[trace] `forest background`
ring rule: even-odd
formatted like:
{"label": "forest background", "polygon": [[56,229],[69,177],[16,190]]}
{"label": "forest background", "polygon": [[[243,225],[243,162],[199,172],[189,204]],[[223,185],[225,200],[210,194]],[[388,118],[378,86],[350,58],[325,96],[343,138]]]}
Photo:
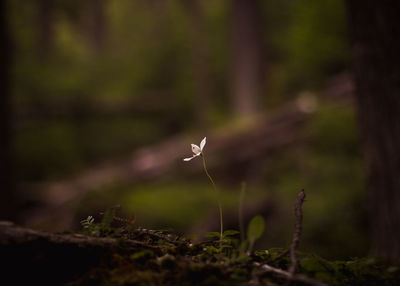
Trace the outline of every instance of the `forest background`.
{"label": "forest background", "polygon": [[330,0],[255,1],[117,0],[74,1],[70,0],[9,0],[2,33],[7,34],[12,45],[3,49],[11,65],[9,100],[1,103],[10,118],[2,151],[5,164],[3,192],[14,195],[1,203],[14,207],[13,218],[30,227],[54,231],[79,228],[79,221],[89,215],[97,216],[109,206],[120,205],[127,215],[134,215],[137,224],[147,228],[170,229],[187,234],[200,234],[218,229],[218,217],[213,193],[201,169],[201,160],[186,163],[181,160],[191,154],[189,143],[197,144],[207,135],[206,153],[214,179],[221,190],[226,223],[229,228],[238,228],[237,212],[241,183],[246,182],[247,188],[245,200],[246,220],[259,213],[266,219],[266,232],[257,247],[285,247],[289,244],[293,227],[293,200],[303,187],[307,192],[307,201],[304,207],[304,227],[301,248],[331,259],[345,259],[369,254],[370,238],[361,145],[353,99],[353,83],[351,75],[349,35],[344,1]]}

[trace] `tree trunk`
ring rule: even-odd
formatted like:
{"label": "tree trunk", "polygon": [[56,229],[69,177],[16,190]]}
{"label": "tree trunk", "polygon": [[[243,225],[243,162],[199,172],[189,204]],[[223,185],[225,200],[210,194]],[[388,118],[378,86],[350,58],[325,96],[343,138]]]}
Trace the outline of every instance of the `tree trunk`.
{"label": "tree trunk", "polygon": [[258,0],[232,0],[232,37],[231,41],[232,49],[232,67],[231,90],[233,98],[233,110],[235,115],[241,117],[254,113],[257,108],[257,99],[259,95],[262,77],[261,68],[262,59],[261,38],[261,34],[260,30],[261,26],[260,3]]}
{"label": "tree trunk", "polygon": [[107,23],[106,14],[106,0],[92,0],[90,5],[92,10],[92,27],[91,36],[92,44],[94,51],[98,53],[102,52],[105,48],[107,35],[106,34]]}
{"label": "tree trunk", "polygon": [[16,204],[12,169],[11,134],[11,111],[10,88],[11,76],[10,72],[11,68],[11,42],[8,25],[6,9],[6,0],[0,0],[0,82],[0,219],[15,219],[16,210],[15,209]]}
{"label": "tree trunk", "polygon": [[367,187],[369,192],[371,227],[372,249],[373,253],[382,257],[389,261],[399,260],[400,256],[400,103],[400,2],[396,0],[377,1],[373,0],[348,0],[349,20],[351,34],[354,72],[359,116],[363,138],[364,150],[367,169]]}
{"label": "tree trunk", "polygon": [[210,76],[210,59],[208,47],[209,42],[207,37],[206,26],[204,19],[204,9],[202,6],[202,1],[196,0],[184,0],[182,2],[189,16],[191,32],[191,42],[193,46],[193,69],[195,84],[195,111],[197,127],[201,129],[207,128],[210,112],[212,88]]}
{"label": "tree trunk", "polygon": [[54,4],[52,0],[40,0],[38,4],[38,15],[37,22],[38,28],[37,34],[38,55],[42,60],[47,58],[52,52],[54,48],[54,8],[53,4]]}

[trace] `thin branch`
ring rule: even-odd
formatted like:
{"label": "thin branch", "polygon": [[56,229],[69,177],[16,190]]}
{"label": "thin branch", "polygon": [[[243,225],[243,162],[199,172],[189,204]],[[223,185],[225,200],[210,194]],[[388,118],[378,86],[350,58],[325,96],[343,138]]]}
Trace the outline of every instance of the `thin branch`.
{"label": "thin branch", "polygon": [[309,278],[303,275],[295,275],[287,271],[264,264],[261,267],[261,269],[267,272],[270,272],[280,276],[288,280],[289,281],[300,282],[308,285],[317,286],[328,286],[328,284],[315,280]]}
{"label": "thin branch", "polygon": [[[36,242],[51,245],[55,250],[56,246],[74,245],[83,249],[91,247],[95,247],[108,249],[116,245],[119,240],[115,238],[103,237],[95,237],[79,234],[61,234],[44,232],[18,226],[8,221],[0,221],[0,247],[12,245],[17,245],[32,244]],[[140,241],[127,239],[123,241],[125,245],[136,248],[145,248],[155,250],[159,248],[156,246],[150,245]]]}
{"label": "thin branch", "polygon": [[291,264],[288,271],[292,276],[294,275],[297,267],[297,264],[296,249],[299,243],[302,230],[302,219],[303,217],[302,206],[304,202],[306,195],[304,189],[298,194],[298,195],[295,206],[295,229],[290,247],[290,258]]}
{"label": "thin branch", "polygon": [[276,262],[277,261],[284,257],[290,253],[289,249],[287,250],[286,250],[278,256],[270,261],[270,263]]}
{"label": "thin branch", "polygon": [[288,271],[273,267],[267,264],[263,264],[261,267],[262,270],[273,273],[286,279],[288,279],[284,285],[288,285],[292,282],[299,282],[310,285],[315,286],[327,286],[327,284],[316,280],[311,279],[305,276],[300,274],[296,275],[295,273],[297,266],[296,249],[299,243],[302,230],[302,219],[303,217],[302,208],[306,195],[304,189],[298,194],[295,206],[295,229],[292,240],[289,250],[282,253],[278,258],[280,258],[290,253],[290,261],[291,263]]}

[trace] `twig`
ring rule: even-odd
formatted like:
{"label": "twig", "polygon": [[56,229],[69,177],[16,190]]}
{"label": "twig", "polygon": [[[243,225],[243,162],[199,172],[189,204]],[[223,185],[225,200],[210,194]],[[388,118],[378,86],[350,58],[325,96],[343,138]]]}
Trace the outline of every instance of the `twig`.
{"label": "twig", "polygon": [[[78,248],[82,248],[83,249],[93,247],[108,249],[113,247],[117,244],[119,240],[115,238],[103,237],[95,237],[79,234],[61,234],[44,232],[18,226],[9,221],[0,221],[0,247],[12,246],[21,247],[30,244],[41,243],[41,245],[48,245],[53,250],[60,246],[60,247],[67,245],[74,245]],[[140,249],[144,248],[154,250],[159,248],[156,246],[150,245],[140,241],[125,239],[124,244],[128,246]]]}
{"label": "twig", "polygon": [[283,285],[289,285],[292,281],[296,282],[300,282],[306,284],[314,286],[327,286],[327,284],[316,280],[311,279],[305,276],[300,274],[296,275],[295,273],[297,266],[297,259],[295,251],[299,243],[300,238],[302,230],[302,219],[303,217],[302,208],[306,195],[304,189],[298,194],[295,206],[295,229],[292,240],[289,250],[282,253],[278,258],[280,258],[290,253],[290,261],[291,263],[288,271],[273,267],[267,264],[263,264],[261,267],[262,270],[273,273],[287,279],[287,282]]}
{"label": "twig", "polygon": [[328,284],[315,280],[309,278],[303,275],[295,275],[287,271],[264,264],[261,267],[262,270],[273,273],[287,279],[290,281],[300,282],[306,284],[314,286],[328,286]]}
{"label": "twig", "polygon": [[304,201],[306,195],[304,189],[298,194],[298,195],[295,206],[295,229],[290,247],[290,258],[291,264],[288,270],[289,273],[293,276],[295,273],[297,266],[296,248],[298,246],[302,230],[302,220],[303,216],[302,209],[302,205]]}
{"label": "twig", "polygon": [[289,272],[294,274],[296,268],[297,262],[296,256],[295,254],[295,250],[298,245],[302,229],[302,208],[301,208],[305,198],[305,193],[303,189],[299,194],[296,202],[295,209],[295,218],[296,216],[295,230],[291,244],[289,249],[285,251],[271,261],[272,262],[274,262],[282,258],[288,254],[290,254],[291,264],[290,269],[289,267]]}
{"label": "twig", "polygon": [[284,257],[288,254],[289,254],[290,251],[289,250],[285,250],[285,251],[275,258],[270,261],[270,263],[272,263],[279,260]]}

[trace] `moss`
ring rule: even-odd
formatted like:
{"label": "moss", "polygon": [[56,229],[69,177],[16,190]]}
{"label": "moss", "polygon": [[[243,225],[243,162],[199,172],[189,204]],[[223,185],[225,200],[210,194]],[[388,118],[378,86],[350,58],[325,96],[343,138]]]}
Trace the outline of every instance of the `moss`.
{"label": "moss", "polygon": [[[264,272],[259,266],[265,263],[283,269],[289,268],[290,260],[285,249],[277,248],[256,251],[244,259],[239,255],[238,242],[233,240],[224,241],[224,245],[231,244],[232,247],[219,249],[219,242],[215,240],[194,244],[189,240],[168,232],[140,229],[132,229],[128,231],[112,232],[119,235],[118,246],[111,249],[110,255],[105,255],[100,263],[93,267],[83,275],[78,278],[72,279],[68,285],[144,285],[148,286],[163,285],[246,285],[255,277],[262,282],[269,282],[281,285],[285,283],[284,279],[273,274]],[[298,272],[303,274],[313,279],[326,282],[330,285],[398,285],[400,281],[400,272],[398,268],[386,265],[375,259],[367,258],[333,262],[324,259],[314,254],[297,252],[299,263]],[[125,242],[132,238],[142,242],[143,246],[134,248]],[[296,282],[291,285],[301,285]],[[217,251],[208,251],[212,249]]]}
{"label": "moss", "polygon": [[[113,285],[117,286],[130,285],[228,285],[247,285],[250,281],[278,285],[284,285],[287,281],[278,273],[264,271],[263,264],[284,270],[288,269],[291,264],[287,249],[277,248],[256,251],[246,256],[240,249],[239,236],[236,231],[227,231],[221,242],[218,235],[209,235],[209,240],[198,243],[192,243],[189,239],[165,230],[152,230],[140,228],[135,228],[129,220],[117,219],[121,224],[117,227],[113,225],[115,213],[113,210],[106,224],[104,219],[100,224],[91,223],[90,228],[99,227],[96,236],[105,236],[115,238],[115,242],[112,246],[107,248],[100,244],[92,246],[97,249],[98,254],[95,258],[87,259],[85,263],[84,272],[71,273],[67,285]],[[359,285],[400,285],[400,271],[398,267],[387,265],[374,258],[353,259],[349,261],[329,261],[311,253],[303,252],[297,252],[298,264],[297,271],[311,279],[322,281],[334,286]],[[304,285],[299,282],[292,281],[291,285]],[[91,252],[84,257],[91,258]],[[82,261],[81,257],[75,256]]]}

